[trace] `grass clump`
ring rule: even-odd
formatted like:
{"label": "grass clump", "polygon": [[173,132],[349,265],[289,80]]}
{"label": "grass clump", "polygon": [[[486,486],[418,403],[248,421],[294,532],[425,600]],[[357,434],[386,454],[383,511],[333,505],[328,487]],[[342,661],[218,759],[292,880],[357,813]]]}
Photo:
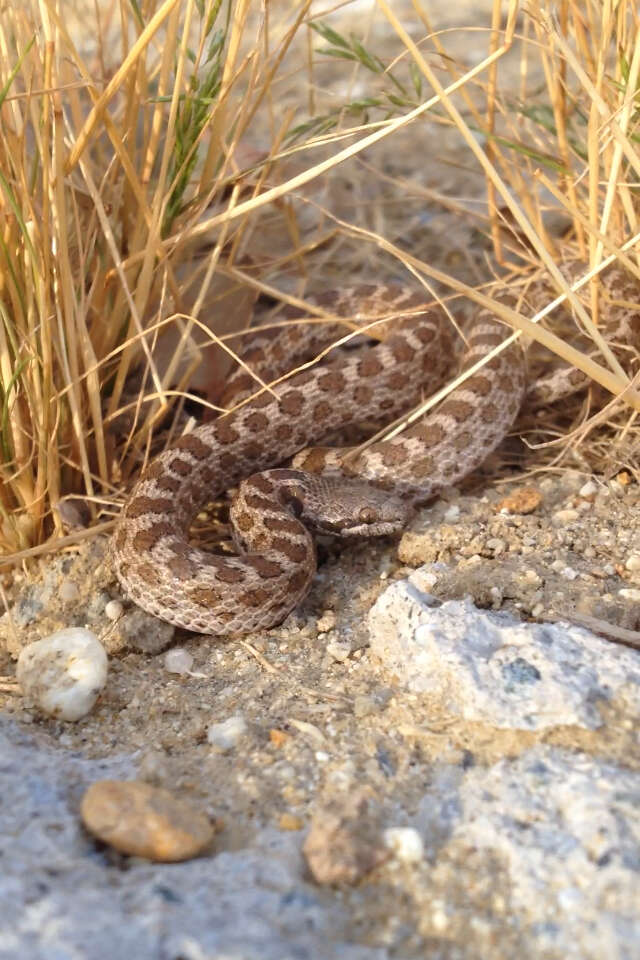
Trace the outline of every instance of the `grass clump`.
{"label": "grass clump", "polygon": [[[394,272],[494,307],[513,327],[544,346],[547,362],[556,355],[586,371],[597,386],[558,413],[551,410],[523,427],[529,443],[538,447],[531,463],[568,463],[639,474],[636,420],[640,397],[631,366],[620,361],[601,318],[607,301],[597,278],[608,262],[619,261],[638,279],[639,70],[638,17],[635,4],[534,0],[524,8],[494,1],[488,22],[478,22],[469,35],[487,54],[465,69],[448,47],[458,31],[436,31],[420,5],[378,2],[369,38],[327,16],[311,17],[309,0],[257,16],[248,0],[170,0],[114,5],[78,24],[57,14],[58,7],[29,1],[7,8],[0,24],[0,222],[0,552],[21,557],[66,533],[65,505],[80,497],[93,522],[107,522],[130,480],[154,448],[158,433],[195,393],[193,375],[222,329],[209,322],[210,314],[244,327],[248,314],[235,299],[246,289],[297,302],[317,256],[324,268],[347,257],[350,273],[363,275],[367,256],[383,256]],[[384,235],[385,210],[368,210],[374,229],[326,207],[310,187],[329,175],[339,184],[373,158],[373,174],[386,181],[374,158],[394,156],[396,138],[420,133],[422,123],[456,136],[470,177],[484,176],[489,194],[484,213],[472,213],[474,228],[493,242],[493,265],[484,276],[508,267],[522,291],[535,271],[545,271],[558,298],[569,302],[579,325],[538,323],[524,299],[510,310],[480,283],[466,283]],[[329,59],[334,81],[343,67],[357,96],[324,95],[317,77]],[[567,284],[557,265],[568,253],[586,264],[580,298]],[[416,195],[469,220],[469,204],[421,186]],[[313,207],[318,214],[311,230],[301,228],[299,213]],[[374,26],[383,20],[392,33],[382,50]],[[278,242],[259,243],[264,227]]]}

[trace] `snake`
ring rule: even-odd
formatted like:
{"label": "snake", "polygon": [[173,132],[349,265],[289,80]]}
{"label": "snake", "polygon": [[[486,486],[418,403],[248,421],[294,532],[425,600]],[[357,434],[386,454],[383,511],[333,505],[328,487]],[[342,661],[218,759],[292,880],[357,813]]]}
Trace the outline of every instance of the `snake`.
{"label": "snake", "polygon": [[[373,317],[382,318],[383,339],[347,351],[334,350],[270,388],[256,392],[254,376],[274,376],[346,333],[339,321],[304,325],[288,319],[274,337],[256,338],[242,358],[241,371],[229,380],[221,405],[236,404],[229,412],[184,434],[152,461],[134,486],[118,518],[110,549],[115,573],[126,596],[150,614],[189,631],[217,636],[247,633],[281,623],[308,593],[316,568],[315,534],[331,534],[347,540],[398,534],[418,507],[477,468],[504,438],[517,416],[525,390],[525,364],[522,348],[514,342],[489,357],[511,330],[486,309],[477,313],[459,364],[462,371],[487,359],[429,413],[398,434],[357,449],[317,446],[323,439],[363,420],[377,427],[400,416],[442,384],[456,355],[453,326],[443,308],[426,308],[423,293],[403,286],[371,284],[320,293],[314,303],[335,317],[346,317],[361,327]],[[229,512],[236,555],[215,554],[196,547],[188,539],[189,526],[205,505],[237,486]]]}

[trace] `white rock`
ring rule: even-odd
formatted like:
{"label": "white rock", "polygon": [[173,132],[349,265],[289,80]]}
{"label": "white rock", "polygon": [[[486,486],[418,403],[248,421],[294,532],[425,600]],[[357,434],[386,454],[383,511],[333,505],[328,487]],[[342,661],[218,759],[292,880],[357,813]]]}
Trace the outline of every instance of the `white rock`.
{"label": "white rock", "polygon": [[207,739],[210,744],[225,752],[233,749],[246,733],[248,728],[245,719],[240,715],[235,715],[222,722],[209,725],[207,733]]}
{"label": "white rock", "polygon": [[166,653],[164,657],[164,665],[168,672],[179,674],[189,674],[193,665],[193,657],[188,651],[183,648],[173,648]]}
{"label": "white rock", "polygon": [[16,675],[25,696],[34,702],[42,712],[65,721],[77,721],[89,713],[106,682],[107,674],[107,656],[101,643],[91,631],[81,628],[66,628],[24,647],[19,656]]}
{"label": "white rock", "polygon": [[602,724],[597,702],[613,700],[633,718],[640,717],[640,653],[608,642],[573,624],[524,624],[506,614],[477,610],[469,600],[446,602],[437,607],[409,581],[397,581],[384,592],[370,611],[368,622],[372,654],[382,663],[384,669],[408,690],[438,698],[444,710],[468,720],[483,722],[501,728],[536,730],[558,725],[577,725],[591,730]]}
{"label": "white rock", "polygon": [[106,617],[112,621],[118,620],[123,613],[123,605],[121,601],[117,600],[111,600],[106,603],[104,610]]}
{"label": "white rock", "polygon": [[[446,832],[437,844],[444,848],[430,879],[435,890],[445,885],[451,869],[446,863],[462,864],[472,851],[474,873],[481,875],[486,869],[495,878],[491,897],[504,897],[521,930],[528,930],[526,956],[587,960],[637,957],[640,934],[640,898],[637,879],[640,860],[640,834],[637,811],[640,800],[640,773],[582,754],[539,745],[517,758],[502,760],[492,766],[469,768],[459,784],[436,777],[421,805],[428,827],[438,810]],[[474,948],[474,956],[494,956],[495,943],[495,927]],[[474,895],[470,884],[467,910],[481,912],[485,892]]]}
{"label": "white rock", "polygon": [[424,847],[422,839],[419,832],[413,828],[405,827],[395,827],[384,830],[384,840],[387,847],[393,851],[396,859],[402,863],[412,864],[420,862],[423,858],[424,854]]}
{"label": "white rock", "polygon": [[640,555],[636,554],[632,554],[626,561],[625,566],[627,570],[632,571],[636,571],[640,570]]}
{"label": "white rock", "polygon": [[618,591],[618,595],[625,599],[630,600],[636,602],[640,602],[640,589],[634,588],[623,588]]}
{"label": "white rock", "polygon": [[598,485],[592,480],[588,480],[579,490],[580,496],[585,497],[589,497],[595,495],[598,491]]}

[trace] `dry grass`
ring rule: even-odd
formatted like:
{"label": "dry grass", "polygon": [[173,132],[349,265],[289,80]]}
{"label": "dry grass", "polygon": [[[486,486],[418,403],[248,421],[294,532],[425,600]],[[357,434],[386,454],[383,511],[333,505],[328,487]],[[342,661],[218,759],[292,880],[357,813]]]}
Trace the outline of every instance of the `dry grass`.
{"label": "dry grass", "polygon": [[[2,239],[0,245],[0,552],[26,556],[63,537],[74,498],[89,506],[91,523],[106,522],[164,429],[164,438],[174,435],[187,398],[213,405],[208,387],[197,392],[193,373],[211,356],[208,346],[247,322],[253,297],[261,292],[296,304],[308,275],[346,257],[352,271],[371,249],[394,269],[494,308],[513,328],[546,347],[544,364],[556,355],[587,372],[599,388],[522,427],[533,450],[529,466],[552,462],[639,473],[637,416],[640,390],[609,345],[598,273],[616,258],[639,278],[637,202],[640,162],[638,15],[631,0],[612,5],[594,0],[531,1],[523,13],[514,0],[503,17],[497,0],[482,62],[465,71],[447,51],[448,34],[434,32],[420,4],[400,20],[395,5],[378,0],[377,12],[398,38],[392,63],[376,49],[375,36],[357,41],[320,25],[323,41],[309,31],[310,2],[269,5],[267,19],[259,20],[248,0],[167,0],[138,5],[121,0],[87,13],[81,31],[72,30],[54,3],[29,1],[9,7],[0,22],[0,186]],[[475,216],[476,226],[493,241],[496,263],[509,266],[515,286],[543,269],[562,300],[569,300],[583,332],[581,340],[573,323],[537,324],[542,315],[496,302],[484,286],[464,284],[380,234],[326,210],[305,227],[304,216],[321,203],[308,192],[376,144],[390,145],[426,120],[459,135],[471,161],[486,177],[489,201],[486,216]],[[334,70],[367,87],[367,96],[323,104],[310,48],[324,44],[334,58]],[[566,284],[556,265],[568,249],[590,266],[579,298]],[[469,207],[425,189],[425,199],[469,218]],[[502,90],[501,67],[519,57],[518,80]],[[564,237],[550,228],[551,213],[564,217]],[[92,49],[79,47],[77,38],[95,37]]]}

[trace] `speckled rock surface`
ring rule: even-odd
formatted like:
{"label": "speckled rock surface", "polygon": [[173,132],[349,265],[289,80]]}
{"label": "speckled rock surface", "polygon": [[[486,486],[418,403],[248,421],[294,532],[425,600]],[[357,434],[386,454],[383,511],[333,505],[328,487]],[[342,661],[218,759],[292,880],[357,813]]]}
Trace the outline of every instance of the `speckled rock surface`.
{"label": "speckled rock surface", "polygon": [[[425,798],[425,807],[438,807],[450,833],[443,856],[435,868],[433,883],[436,888],[457,861],[469,884],[470,899],[476,895],[472,876],[485,873],[494,877],[494,899],[508,904],[506,925],[517,928],[530,944],[536,943],[536,956],[628,960],[636,956],[640,939],[640,823],[637,812],[640,801],[640,775],[582,755],[539,746],[518,759],[501,761],[488,769],[469,770],[457,787],[443,780],[443,790]],[[488,918],[477,924],[476,956],[491,956],[492,925]],[[456,927],[452,911],[445,926]]]}
{"label": "speckled rock surface", "polygon": [[368,617],[372,654],[380,661],[382,672],[399,679],[408,691],[429,694],[441,700],[447,710],[468,720],[485,722],[497,727],[534,730],[546,727],[575,724],[592,730],[604,722],[597,706],[602,703],[614,703],[630,717],[640,718],[640,653],[616,646],[570,623],[542,624],[523,624],[507,614],[480,611],[468,600],[439,603],[418,588],[421,579],[419,570],[410,579],[393,583],[374,605]]}
{"label": "speckled rock surface", "polygon": [[330,960],[338,954],[346,960],[384,960],[387,951],[351,945],[345,932],[346,916],[339,902],[328,903],[301,879],[303,864],[299,838],[291,832],[264,830],[252,847],[170,866],[131,860],[126,867],[86,835],[77,816],[82,790],[91,780],[132,775],[136,765],[127,756],[98,762],[61,752],[21,732],[16,725],[0,718],[0,795],[2,799],[2,842],[0,856],[0,960],[49,960],[72,957],[109,960],[116,956],[153,960],[159,957],[189,960],[227,956],[266,960]]}

